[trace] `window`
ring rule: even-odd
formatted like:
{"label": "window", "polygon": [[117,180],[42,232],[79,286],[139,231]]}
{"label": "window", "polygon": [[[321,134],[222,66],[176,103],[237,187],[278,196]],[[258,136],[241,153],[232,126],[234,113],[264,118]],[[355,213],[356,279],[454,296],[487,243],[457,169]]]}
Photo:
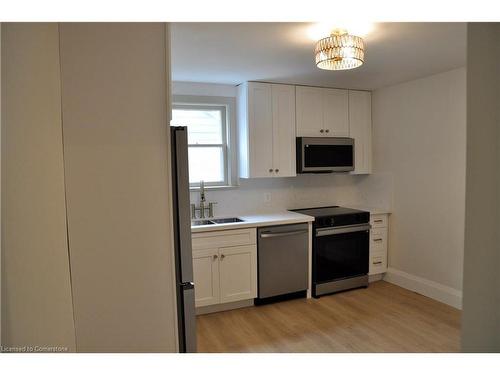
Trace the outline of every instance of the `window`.
{"label": "window", "polygon": [[204,104],[186,103],[186,99],[181,102],[174,98],[174,102],[172,112],[171,126],[187,126],[188,130],[189,176],[190,187],[199,187],[199,183],[202,179],[207,187],[214,186],[227,186],[231,185],[231,163],[229,141],[230,129],[228,120],[229,104],[225,103],[210,103]]}

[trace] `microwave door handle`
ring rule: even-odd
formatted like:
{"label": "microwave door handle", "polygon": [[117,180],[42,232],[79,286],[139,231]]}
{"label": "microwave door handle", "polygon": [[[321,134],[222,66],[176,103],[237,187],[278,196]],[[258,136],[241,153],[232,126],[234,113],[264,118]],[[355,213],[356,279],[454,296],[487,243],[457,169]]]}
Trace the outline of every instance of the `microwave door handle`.
{"label": "microwave door handle", "polygon": [[316,230],[316,236],[319,237],[323,236],[340,234],[358,232],[370,230],[371,226],[370,224],[365,224],[367,225],[359,225],[340,227],[333,228],[319,229]]}

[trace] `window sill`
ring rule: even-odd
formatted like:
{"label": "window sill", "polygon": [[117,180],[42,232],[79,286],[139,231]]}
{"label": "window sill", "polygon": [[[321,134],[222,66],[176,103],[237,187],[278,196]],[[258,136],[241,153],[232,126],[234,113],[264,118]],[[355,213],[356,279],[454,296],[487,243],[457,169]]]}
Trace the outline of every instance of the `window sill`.
{"label": "window sill", "polygon": [[[239,185],[226,185],[224,186],[205,186],[204,190],[205,189],[206,191],[215,190],[213,191],[222,190],[230,190],[239,188]],[[191,187],[188,189],[192,192],[199,192],[201,188],[197,187]]]}

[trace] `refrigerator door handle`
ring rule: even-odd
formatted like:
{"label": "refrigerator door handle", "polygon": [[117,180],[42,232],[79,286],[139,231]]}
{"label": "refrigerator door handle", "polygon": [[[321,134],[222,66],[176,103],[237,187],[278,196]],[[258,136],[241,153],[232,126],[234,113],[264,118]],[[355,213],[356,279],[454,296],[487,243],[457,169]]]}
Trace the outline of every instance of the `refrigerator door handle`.
{"label": "refrigerator door handle", "polygon": [[182,282],[180,285],[183,290],[194,289],[194,283],[192,282]]}

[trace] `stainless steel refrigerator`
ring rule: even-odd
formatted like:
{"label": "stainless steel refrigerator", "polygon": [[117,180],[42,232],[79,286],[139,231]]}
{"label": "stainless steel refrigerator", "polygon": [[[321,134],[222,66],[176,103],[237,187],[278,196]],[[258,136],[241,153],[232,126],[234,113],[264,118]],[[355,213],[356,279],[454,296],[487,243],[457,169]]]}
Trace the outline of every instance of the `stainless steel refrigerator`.
{"label": "stainless steel refrigerator", "polygon": [[189,186],[188,155],[187,127],[171,127],[172,176],[173,207],[176,275],[177,303],[178,316],[179,352],[196,352],[196,325],[192,258],[191,233]]}

